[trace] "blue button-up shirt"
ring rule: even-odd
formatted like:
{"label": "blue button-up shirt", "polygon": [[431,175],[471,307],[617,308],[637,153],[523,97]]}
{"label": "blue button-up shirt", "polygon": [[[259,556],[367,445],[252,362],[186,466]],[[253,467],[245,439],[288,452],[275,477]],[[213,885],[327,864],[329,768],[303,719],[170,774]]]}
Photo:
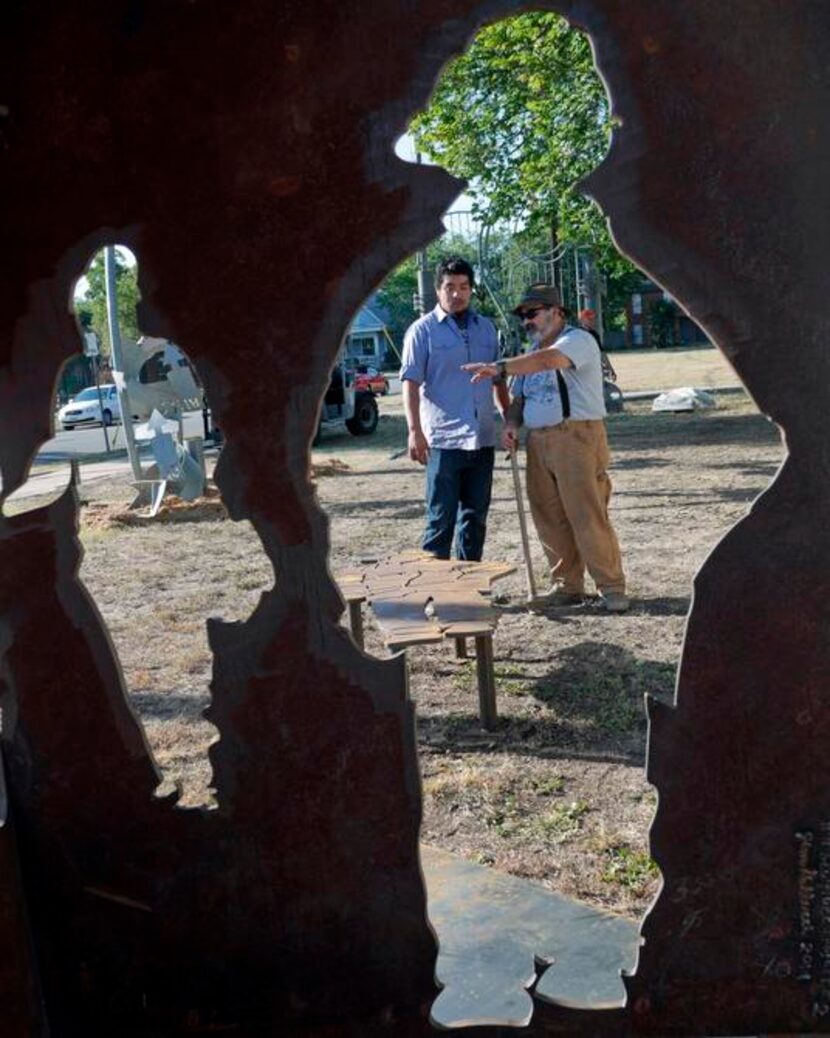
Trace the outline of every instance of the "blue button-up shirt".
{"label": "blue button-up shirt", "polygon": [[486,318],[468,309],[466,329],[460,329],[453,318],[439,306],[411,325],[405,335],[400,378],[421,384],[421,424],[430,446],[435,448],[473,450],[496,445],[496,435],[491,381],[486,379],[474,384],[469,373],[461,370],[461,365],[470,361],[492,362],[498,358],[499,346],[495,326]]}

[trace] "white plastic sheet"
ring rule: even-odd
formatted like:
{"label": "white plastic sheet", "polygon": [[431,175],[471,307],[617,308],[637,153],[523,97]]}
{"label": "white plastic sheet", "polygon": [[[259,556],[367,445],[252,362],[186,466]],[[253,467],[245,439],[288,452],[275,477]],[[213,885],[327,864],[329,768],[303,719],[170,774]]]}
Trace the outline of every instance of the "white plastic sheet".
{"label": "white plastic sheet", "polygon": [[715,396],[707,391],[691,387],[682,387],[662,392],[652,403],[652,412],[686,412],[711,409],[716,406]]}

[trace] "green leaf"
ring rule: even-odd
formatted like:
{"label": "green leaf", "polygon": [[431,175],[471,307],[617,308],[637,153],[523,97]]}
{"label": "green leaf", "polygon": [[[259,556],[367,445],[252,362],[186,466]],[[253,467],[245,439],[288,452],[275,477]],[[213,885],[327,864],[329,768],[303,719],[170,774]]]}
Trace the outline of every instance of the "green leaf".
{"label": "green leaf", "polygon": [[588,39],[559,16],[548,12],[530,12],[485,26],[466,51],[446,68],[427,107],[409,126],[420,151],[452,173],[471,181],[476,212],[488,222],[519,221],[539,232],[555,233],[560,242],[592,246],[600,266],[612,277],[632,271],[634,267],[619,255],[609,236],[605,218],[596,205],[578,192],[575,185],[601,161],[609,146],[611,129],[610,104],[594,65]]}

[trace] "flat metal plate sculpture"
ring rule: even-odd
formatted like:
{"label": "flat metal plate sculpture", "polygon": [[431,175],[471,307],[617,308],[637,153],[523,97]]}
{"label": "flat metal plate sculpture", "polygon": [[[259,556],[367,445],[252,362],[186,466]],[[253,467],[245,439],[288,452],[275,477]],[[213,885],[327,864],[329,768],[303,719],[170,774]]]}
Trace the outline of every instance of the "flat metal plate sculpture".
{"label": "flat metal plate sculpture", "polygon": [[473,637],[492,634],[498,622],[498,612],[488,600],[492,583],[515,572],[517,567],[508,563],[443,560],[418,552],[410,552],[371,562],[360,569],[338,573],[337,581],[346,602],[368,601],[376,618],[387,646],[398,648],[455,637]]}
{"label": "flat metal plate sculpture", "polygon": [[[342,604],[327,569],[328,532],[308,479],[307,453],[331,364],[351,317],[386,272],[440,231],[439,215],[462,186],[441,170],[400,162],[392,145],[444,66],[482,23],[522,8],[509,0],[330,3],[93,0],[77,6],[32,0],[0,14],[0,465],[3,500],[20,486],[50,427],[52,393],[61,364],[82,346],[69,306],[73,285],[101,244],[120,241],[140,257],[142,331],[176,341],[196,363],[227,442],[215,477],[232,518],[251,520],[274,567],[275,585],[244,623],[210,625],[214,667],[209,714],[221,737],[211,751],[218,810],[190,812],[154,795],[159,779],[101,619],[78,577],[75,494],[20,517],[0,516],[0,637],[4,752],[14,833],[0,829],[0,869],[8,892],[0,918],[4,1034],[164,1035],[222,1029],[269,1034],[428,1034],[436,947],[427,922],[416,848],[421,807],[413,727],[402,662],[367,659],[338,625]],[[772,486],[718,546],[698,574],[674,708],[651,704],[649,775],[660,793],[651,845],[665,884],[643,928],[644,945],[622,1009],[582,1012],[539,1002],[527,1034],[729,1034],[830,1031],[830,786],[828,782],[828,454],[830,294],[827,290],[830,6],[823,0],[638,0],[559,0],[548,5],[588,29],[619,121],[609,153],[586,187],[608,213],[617,242],[713,335],[763,411],[783,428],[790,456]]]}
{"label": "flat metal plate sculpture", "polygon": [[422,846],[421,855],[427,884],[429,917],[441,940],[436,975],[443,988],[431,1009],[431,1017],[441,1028],[474,1026],[485,1023],[527,1026],[534,1009],[531,989],[537,998],[595,1010],[621,1005],[626,994],[620,974],[635,967],[639,940],[636,925],[629,920],[577,903],[531,882],[466,861],[432,846]]}
{"label": "flat metal plate sculpture", "polygon": [[350,611],[350,628],[357,644],[363,646],[361,602],[368,602],[381,630],[386,646],[394,651],[454,637],[459,655],[466,656],[466,638],[472,638],[475,644],[481,721],[484,728],[494,729],[497,719],[497,696],[493,659],[492,637],[498,621],[498,611],[492,607],[488,597],[493,582],[515,572],[516,566],[504,563],[442,560],[416,550],[371,562],[362,569],[338,575],[339,586]]}

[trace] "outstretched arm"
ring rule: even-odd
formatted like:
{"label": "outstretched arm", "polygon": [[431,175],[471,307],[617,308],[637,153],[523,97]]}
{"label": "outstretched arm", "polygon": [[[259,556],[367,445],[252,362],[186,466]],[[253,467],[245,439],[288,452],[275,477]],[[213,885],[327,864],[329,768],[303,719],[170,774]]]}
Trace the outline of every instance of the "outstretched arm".
{"label": "outstretched arm", "polygon": [[472,373],[472,381],[477,382],[485,378],[494,378],[500,375],[510,376],[515,375],[523,375],[550,369],[572,367],[572,361],[560,350],[553,345],[529,353],[491,363],[476,362],[462,365],[462,369]]}

